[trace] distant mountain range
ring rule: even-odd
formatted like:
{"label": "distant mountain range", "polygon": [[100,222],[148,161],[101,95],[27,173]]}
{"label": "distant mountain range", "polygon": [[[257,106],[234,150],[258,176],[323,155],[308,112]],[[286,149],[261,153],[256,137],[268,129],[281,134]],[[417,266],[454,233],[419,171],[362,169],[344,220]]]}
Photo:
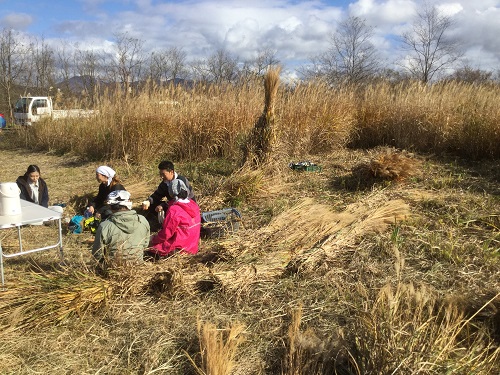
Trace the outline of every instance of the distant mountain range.
{"label": "distant mountain range", "polygon": [[[74,76],[65,81],[60,82],[56,85],[56,89],[67,90],[74,94],[80,94],[84,89],[88,89],[97,86],[101,89],[116,87],[117,82],[111,82],[89,76]],[[180,85],[191,89],[194,85],[194,81],[185,79],[176,78],[175,80],[160,81],[156,81],[157,86]],[[147,81],[138,81],[130,83],[130,87],[133,89],[137,89],[146,85]]]}

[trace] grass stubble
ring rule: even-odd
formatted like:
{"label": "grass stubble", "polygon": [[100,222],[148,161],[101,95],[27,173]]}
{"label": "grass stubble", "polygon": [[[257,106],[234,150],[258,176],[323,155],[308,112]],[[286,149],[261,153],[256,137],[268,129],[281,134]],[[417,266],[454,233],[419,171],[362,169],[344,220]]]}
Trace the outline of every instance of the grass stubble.
{"label": "grass stubble", "polygon": [[[276,129],[283,156],[255,169],[237,168],[239,134],[222,119],[237,115],[249,130],[261,105],[244,89],[226,103],[225,91],[208,88],[209,96],[184,98],[182,91],[174,93],[181,104],[170,121],[186,121],[197,130],[189,137],[201,147],[193,160],[194,151],[183,151],[176,168],[193,181],[203,211],[236,205],[244,217],[238,232],[222,238],[201,240],[200,253],[192,257],[179,256],[133,268],[118,268],[105,277],[94,273],[86,233],[78,236],[65,233],[65,265],[51,251],[5,261],[7,289],[0,293],[0,372],[9,373],[207,374],[493,374],[498,373],[500,330],[498,202],[498,161],[477,162],[453,156],[439,157],[416,150],[410,152],[384,148],[347,149],[339,146],[354,136],[344,129],[334,141],[326,132],[336,132],[330,105],[319,110],[309,97],[325,103],[315,87],[300,87],[277,100],[278,124],[288,117],[295,120]],[[2,146],[2,180],[16,179],[21,164],[36,159],[55,199],[67,203],[66,216],[78,212],[84,198],[98,190],[92,174],[98,163],[89,161],[72,146],[68,157],[48,146],[52,153],[21,152],[11,144]],[[123,143],[128,155],[96,152],[96,160],[110,160],[131,191],[136,207],[157,185],[156,169],[139,162],[155,160],[144,151],[132,151]],[[297,155],[310,158],[323,166],[322,172],[293,172],[285,166]],[[51,227],[27,227],[26,245],[47,241]],[[349,128],[360,120],[343,112],[354,99],[348,92],[335,98]],[[193,106],[183,107],[189,101],[204,103],[205,121],[216,116],[220,131],[192,114]],[[15,243],[15,233],[4,229],[1,240],[7,252]],[[142,135],[147,145],[149,121],[145,120],[136,136],[123,131],[121,139]],[[364,118],[379,116],[393,111],[384,107],[377,112],[364,110]],[[321,153],[311,151],[310,144],[316,136],[322,139]],[[151,99],[139,98],[152,119],[158,112],[146,105]],[[427,118],[433,114],[415,105],[411,107]],[[426,101],[414,90],[415,102],[424,105]],[[285,110],[291,97],[300,104]],[[26,137],[40,138],[43,127]],[[176,150],[176,134],[171,137],[172,150]],[[450,135],[448,130],[446,150],[451,150]],[[330,127],[311,125],[324,120]],[[172,115],[172,107],[157,106]],[[121,125],[131,122],[125,113]]]}

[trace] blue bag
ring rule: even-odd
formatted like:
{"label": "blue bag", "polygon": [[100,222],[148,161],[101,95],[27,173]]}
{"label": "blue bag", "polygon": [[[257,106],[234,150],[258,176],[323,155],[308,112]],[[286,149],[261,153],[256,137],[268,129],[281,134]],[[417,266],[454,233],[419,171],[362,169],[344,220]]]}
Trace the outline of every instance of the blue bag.
{"label": "blue bag", "polygon": [[82,233],[83,229],[82,222],[83,224],[84,217],[80,215],[77,215],[73,216],[68,224],[68,228],[71,233],[79,234]]}

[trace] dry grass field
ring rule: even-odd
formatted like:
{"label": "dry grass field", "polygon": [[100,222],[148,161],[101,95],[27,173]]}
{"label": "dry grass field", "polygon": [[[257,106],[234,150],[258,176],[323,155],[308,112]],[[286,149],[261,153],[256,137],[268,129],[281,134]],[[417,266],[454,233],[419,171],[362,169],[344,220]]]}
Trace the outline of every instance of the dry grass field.
{"label": "dry grass field", "polygon": [[[38,164],[48,185],[52,203],[66,202],[65,218],[82,211],[86,199],[98,192],[94,174],[96,166],[107,163],[119,173],[136,206],[158,185],[157,162],[162,158],[173,159],[179,172],[192,181],[202,212],[235,206],[242,215],[239,231],[216,238],[202,238],[197,256],[180,255],[136,267],[113,269],[106,276],[95,272],[89,244],[90,233],[75,235],[64,230],[64,263],[54,249],[5,261],[6,290],[0,291],[0,374],[278,374],[282,375],[317,374],[363,375],[368,374],[499,374],[500,362],[500,186],[498,88],[400,89],[400,96],[384,86],[360,94],[348,91],[329,92],[310,86],[278,91],[275,115],[277,140],[271,160],[251,168],[240,165],[241,145],[261,113],[263,93],[260,88],[224,89],[205,88],[190,94],[175,91],[152,98],[144,93],[119,114],[117,102],[103,102],[103,116],[94,123],[49,122],[0,134],[0,182],[13,181],[32,163]],[[48,244],[56,229],[50,226],[23,227],[26,246]],[[6,253],[15,249],[16,231],[0,230],[0,240]],[[321,171],[293,171],[288,163],[309,160],[321,166]],[[182,103],[179,108],[151,105],[167,95]],[[466,97],[481,113],[468,110]]]}
{"label": "dry grass field", "polygon": [[[202,239],[198,256],[178,256],[132,269],[116,269],[106,276],[95,275],[88,245],[89,234],[64,234],[65,265],[61,264],[56,249],[5,261],[6,289],[0,293],[0,372],[16,374],[52,373],[111,374],[413,374],[498,374],[500,330],[500,290],[498,197],[500,193],[498,162],[469,163],[375,149],[365,151],[344,149],[312,159],[323,167],[321,172],[296,172],[285,167],[253,172],[238,171],[227,176],[227,167],[214,160],[205,163],[192,178],[202,210],[222,208],[229,193],[239,181],[254,185],[255,191],[239,207],[244,218],[239,231],[223,238]],[[38,163],[50,188],[51,202],[66,202],[66,217],[78,211],[77,202],[97,191],[94,169],[98,164],[45,153],[30,152],[8,146],[3,135],[0,154],[2,181],[13,181],[29,163]],[[113,163],[138,204],[157,184],[154,168],[134,170],[123,162]],[[34,226],[23,229],[27,245],[44,243],[54,232],[54,227]],[[1,230],[2,245],[7,252],[16,240],[14,231]],[[189,176],[193,170],[179,162],[177,170]],[[405,165],[408,173],[397,172],[398,165]],[[384,173],[392,178],[376,177]]]}

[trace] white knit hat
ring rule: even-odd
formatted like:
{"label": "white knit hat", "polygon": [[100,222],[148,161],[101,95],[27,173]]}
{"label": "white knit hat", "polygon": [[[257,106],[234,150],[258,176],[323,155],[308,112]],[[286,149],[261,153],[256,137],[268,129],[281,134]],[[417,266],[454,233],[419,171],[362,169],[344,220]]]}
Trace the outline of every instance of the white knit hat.
{"label": "white knit hat", "polygon": [[173,179],[175,180],[172,180],[168,187],[169,195],[176,198],[183,191],[188,192],[188,190],[185,184],[182,180],[178,179]]}
{"label": "white knit hat", "polygon": [[124,206],[131,210],[132,206],[132,202],[130,200],[130,193],[125,190],[118,190],[111,192],[107,197],[107,204],[112,206],[115,205],[119,205]]}

